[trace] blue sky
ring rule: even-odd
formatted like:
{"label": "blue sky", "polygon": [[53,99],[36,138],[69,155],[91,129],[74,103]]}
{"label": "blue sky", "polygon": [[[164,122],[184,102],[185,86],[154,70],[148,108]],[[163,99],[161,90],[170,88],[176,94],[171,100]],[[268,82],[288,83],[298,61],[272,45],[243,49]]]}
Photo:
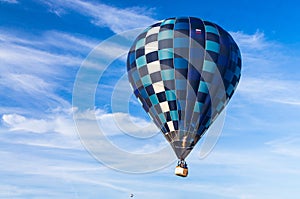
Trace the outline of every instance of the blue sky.
{"label": "blue sky", "polygon": [[[136,198],[174,198],[267,199],[298,198],[300,181],[300,125],[299,121],[300,101],[300,70],[298,66],[300,59],[300,33],[298,8],[300,4],[296,1],[283,2],[279,1],[181,1],[125,1],[113,0],[109,1],[53,0],[40,1],[0,0],[0,88],[1,94],[0,105],[0,198],[129,198],[130,193],[134,193]],[[204,142],[200,142],[187,159],[190,167],[190,176],[184,180],[173,175],[175,156],[163,154],[156,164],[163,163],[153,172],[135,174],[117,171],[135,166],[151,165],[152,161],[137,163],[129,157],[123,158],[116,156],[117,161],[113,170],[95,159],[83,146],[80,140],[73,117],[78,110],[72,104],[72,99],[74,84],[78,79],[77,73],[84,67],[90,65],[94,53],[109,58],[113,57],[127,50],[127,45],[113,43],[105,46],[105,41],[115,35],[136,28],[142,28],[156,21],[173,16],[194,16],[217,23],[230,32],[240,47],[243,59],[242,78],[237,90],[228,107],[222,134],[213,150],[205,157],[199,155]],[[95,124],[99,124],[104,131],[105,136],[118,148],[131,153],[137,153],[139,157],[148,152],[154,153],[166,148],[167,144],[133,97],[128,96],[128,86],[125,74],[124,55],[112,62],[104,73],[95,92],[95,111],[88,109],[74,116],[83,119],[79,127],[91,132],[95,130]],[[102,157],[111,161],[111,152],[101,136],[98,145],[103,150]],[[111,98],[114,88],[118,89],[115,107],[111,108]],[[125,107],[117,105],[124,101],[129,102],[129,114]],[[143,133],[144,138],[135,138],[139,132]],[[96,66],[95,71],[105,70]],[[134,122],[134,126],[125,124]]]}

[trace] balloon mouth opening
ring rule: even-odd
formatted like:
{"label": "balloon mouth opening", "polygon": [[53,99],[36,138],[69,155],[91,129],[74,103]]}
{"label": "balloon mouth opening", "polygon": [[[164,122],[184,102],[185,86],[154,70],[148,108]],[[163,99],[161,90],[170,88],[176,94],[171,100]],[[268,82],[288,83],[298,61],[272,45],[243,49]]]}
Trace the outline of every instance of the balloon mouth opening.
{"label": "balloon mouth opening", "polygon": [[184,160],[187,156],[192,150],[195,145],[199,139],[199,137],[196,133],[192,133],[188,131],[180,130],[177,130],[169,132],[165,134],[164,134],[167,140],[171,145],[175,153],[178,158]]}

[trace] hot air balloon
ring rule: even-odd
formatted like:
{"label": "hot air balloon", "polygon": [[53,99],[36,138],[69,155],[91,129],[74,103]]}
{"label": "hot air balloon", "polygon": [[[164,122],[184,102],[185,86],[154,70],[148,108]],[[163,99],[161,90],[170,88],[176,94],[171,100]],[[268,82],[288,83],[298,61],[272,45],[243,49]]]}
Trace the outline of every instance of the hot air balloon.
{"label": "hot air balloon", "polygon": [[179,161],[174,174],[181,176],[186,177],[188,173],[188,169],[185,160],[193,148],[224,108],[232,96],[238,84],[241,74],[241,56],[238,46],[228,32],[216,24],[193,17],[177,17],[163,20],[151,25],[138,35],[129,51],[127,58],[127,66],[128,78],[133,90],[133,92],[155,124],[161,131],[167,140],[171,145]]}

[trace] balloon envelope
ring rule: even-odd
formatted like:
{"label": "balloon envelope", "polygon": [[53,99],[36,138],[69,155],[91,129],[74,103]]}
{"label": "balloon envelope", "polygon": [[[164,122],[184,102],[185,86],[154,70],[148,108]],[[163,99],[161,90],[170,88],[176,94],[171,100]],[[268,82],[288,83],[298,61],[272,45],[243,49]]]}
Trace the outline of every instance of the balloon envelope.
{"label": "balloon envelope", "polygon": [[144,109],[152,119],[155,124],[162,132],[173,148],[176,154],[179,159],[185,159],[195,145],[224,108],[233,94],[240,78],[241,72],[241,57],[239,49],[237,45],[230,35],[226,31],[216,24],[193,17],[179,17],[177,18],[170,18],[156,23],[146,29],[137,37],[128,54],[127,63],[128,78],[135,94]]}

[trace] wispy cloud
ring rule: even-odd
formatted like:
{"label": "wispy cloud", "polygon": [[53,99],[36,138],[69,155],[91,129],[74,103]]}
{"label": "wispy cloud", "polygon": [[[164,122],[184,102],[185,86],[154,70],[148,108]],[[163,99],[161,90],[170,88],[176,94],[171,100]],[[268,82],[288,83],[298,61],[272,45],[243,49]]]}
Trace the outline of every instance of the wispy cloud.
{"label": "wispy cloud", "polygon": [[270,43],[266,42],[265,36],[263,32],[257,31],[253,34],[252,35],[243,33],[244,32],[237,31],[239,32],[229,32],[238,44],[240,48],[245,49],[246,47],[247,51],[252,50],[264,50],[270,46]]}
{"label": "wispy cloud", "polygon": [[[87,129],[90,132],[98,132],[99,130],[103,133],[103,137],[98,138],[98,142],[106,142],[106,139],[116,143],[121,147],[134,153],[148,153],[152,151],[156,151],[162,148],[166,147],[166,143],[161,136],[160,143],[161,144],[157,144],[157,139],[150,141],[143,140],[146,138],[151,139],[151,137],[158,135],[159,131],[153,123],[138,117],[131,116],[130,114],[118,112],[114,113],[109,113],[100,109],[94,110],[87,110],[87,111],[75,114],[75,119],[81,121],[80,125]],[[2,114],[2,123],[6,129],[16,136],[13,140],[8,142],[21,143],[29,145],[32,145],[63,148],[80,148],[79,138],[76,130],[76,126],[72,118],[73,111],[77,112],[76,108],[75,110],[53,110],[46,115],[39,116],[34,117],[13,113]],[[94,126],[95,121],[99,126]],[[84,134],[86,132],[78,132]]]}
{"label": "wispy cloud", "polygon": [[87,55],[90,50],[97,45],[99,41],[91,39],[59,32],[51,31],[40,34],[42,35],[35,36],[31,34],[22,33],[15,32],[11,30],[7,30],[3,29],[0,34],[0,40],[2,47],[0,52],[1,64],[11,65],[23,71],[27,69],[31,69],[35,66],[35,70],[31,70],[30,72],[35,71],[39,74],[43,74],[43,71],[49,72],[49,67],[56,66],[51,71],[51,72],[59,66],[79,66],[83,58],[83,55]]}
{"label": "wispy cloud", "polygon": [[299,62],[299,57],[294,55],[300,52],[298,51],[291,53],[287,46],[284,45],[277,42],[267,40],[265,36],[262,32],[257,31],[255,34],[251,35],[240,32],[233,32],[231,33],[241,49],[243,61],[242,76],[237,93],[242,95],[243,99],[250,100],[254,103],[279,103],[289,105],[300,105],[299,90],[299,80],[293,72],[295,64]]}
{"label": "wispy cloud", "polygon": [[41,119],[27,118],[24,116],[16,114],[4,114],[2,117],[3,122],[8,126],[10,131],[22,131],[36,133],[42,133],[55,132],[67,135],[71,135],[74,134],[74,125],[69,118],[64,117],[57,115],[56,116],[52,115],[50,116],[54,118],[45,119]]}
{"label": "wispy cloud", "polygon": [[16,0],[0,0],[0,3],[5,3],[16,4],[20,3]]}
{"label": "wispy cloud", "polygon": [[[78,196],[82,194],[92,186],[97,188],[101,193],[96,195],[105,195],[103,190],[108,190],[124,193],[130,192],[127,187],[122,186],[121,180],[119,180],[120,184],[115,183],[113,179],[108,177],[110,175],[111,171],[97,162],[84,151],[68,149],[61,150],[61,149],[48,148],[44,146],[32,146],[30,147],[19,144],[10,145],[6,143],[1,142],[1,150],[0,155],[4,163],[0,165],[0,174],[2,177],[0,184],[0,197],[7,198],[17,198],[32,197],[33,195],[36,197],[61,197],[62,194],[66,197],[79,198],[83,198]],[[49,190],[59,185],[53,193],[49,193]],[[19,176],[16,178],[4,178],[8,175],[13,176]],[[96,194],[90,190],[90,195]],[[13,149],[9,149],[9,147],[13,147]],[[43,183],[43,187],[39,185]],[[40,186],[39,189],[35,187]],[[2,146],[7,146],[7,148]]]}
{"label": "wispy cloud", "polygon": [[[36,35],[24,32],[20,33],[11,29],[2,29],[0,35],[0,66],[1,78],[0,89],[2,95],[0,100],[1,104],[0,113],[2,118],[0,127],[1,131],[0,142],[5,145],[15,145],[20,148],[33,147],[47,148],[52,150],[57,149],[70,149],[83,150],[82,146],[76,132],[72,118],[72,113],[67,109],[71,108],[70,98],[74,79],[76,72],[84,58],[89,52],[100,41],[79,35],[75,35],[62,32],[52,31],[47,31]],[[0,155],[4,158],[3,154]]]}
{"label": "wispy cloud", "polygon": [[277,154],[287,157],[300,158],[300,150],[299,146],[300,142],[300,137],[297,135],[289,135],[287,137],[270,141],[266,143],[271,149],[271,151]]}
{"label": "wispy cloud", "polygon": [[125,9],[114,7],[101,3],[90,2],[78,0],[73,1],[69,0],[65,1],[59,0],[61,1],[55,1],[50,0],[46,1],[42,1],[49,6],[51,11],[55,10],[60,15],[62,12],[62,10],[73,10],[83,15],[91,18],[91,22],[97,26],[110,28],[113,32],[117,33],[135,28],[143,27],[147,24],[152,24],[155,20],[149,16],[146,16],[146,14],[150,14],[151,10],[150,11],[144,8],[135,7],[131,8],[125,8]]}
{"label": "wispy cloud", "polygon": [[37,108],[41,106],[52,109],[56,107],[70,107],[70,100],[60,96],[57,92],[63,91],[71,96],[72,86],[76,72],[84,58],[88,53],[99,41],[78,35],[72,35],[67,33],[52,31],[45,32],[37,36],[27,33],[22,34],[12,30],[2,29],[0,36],[0,42],[1,46],[0,51],[0,73],[1,84],[0,91],[6,94],[2,99],[2,110],[4,106],[11,106],[11,100],[19,107],[30,105],[31,109],[35,107]]}
{"label": "wispy cloud", "polygon": [[253,75],[260,77],[282,78],[283,72],[285,76],[287,79],[293,75],[288,73],[291,71],[298,72],[295,70],[295,63],[299,63],[299,55],[300,51],[297,49],[292,49],[287,45],[274,41],[269,40],[265,37],[264,33],[258,31],[253,34],[248,34],[241,32],[231,32],[231,34],[241,49],[242,57],[243,72],[244,76]]}
{"label": "wispy cloud", "polygon": [[0,139],[3,142],[14,144],[22,144],[25,146],[38,146],[51,148],[74,149],[82,149],[82,146],[76,132],[76,129],[73,121],[71,117],[72,115],[72,110],[63,110],[55,109],[50,111],[46,114],[38,114],[34,116],[32,114],[28,114],[23,115],[12,112],[8,113],[2,115],[1,124],[0,128],[4,131]]}
{"label": "wispy cloud", "polygon": [[271,78],[262,78],[246,77],[243,78],[239,87],[239,93],[246,99],[250,100],[254,103],[271,103],[269,102],[291,105],[300,106],[300,98],[299,94],[300,90],[300,81],[287,80],[283,80]]}
{"label": "wispy cloud", "polygon": [[[275,139],[265,136],[263,141],[259,140],[264,131],[258,135],[257,126],[264,130],[274,131],[271,129],[286,125],[286,120],[276,124],[272,121],[262,127],[258,125],[270,112],[253,116],[252,121],[245,117],[240,117],[232,123],[237,126],[241,125],[251,133],[251,139],[244,138],[246,133],[233,129],[236,138],[227,143],[223,140],[209,156],[203,160],[198,160],[196,155],[189,157],[191,176],[185,182],[172,176],[173,168],[169,167],[160,172],[149,175],[128,175],[112,171],[93,159],[83,150],[78,138],[71,114],[70,96],[76,72],[85,56],[99,41],[94,39],[68,33],[49,31],[36,36],[5,30],[0,32],[0,73],[0,91],[4,94],[0,99],[17,100],[17,103],[3,103],[0,111],[2,118],[0,129],[0,156],[2,161],[0,167],[0,197],[7,198],[35,197],[64,198],[72,197],[76,198],[121,198],[132,190],[144,198],[185,198],[188,191],[191,195],[200,195],[204,198],[236,198],[240,199],[255,198],[284,198],[291,193],[291,188],[299,184],[299,140],[297,136],[289,136],[283,139],[290,132],[286,130],[281,134],[272,135]],[[286,74],[290,66],[299,59],[286,53],[284,46],[266,39],[264,34],[259,31],[251,35],[240,32],[232,33],[241,48],[243,55],[243,78],[237,92],[236,101],[238,105],[250,106],[238,109],[241,113],[250,115],[264,108],[264,104],[269,104],[271,108],[276,109],[276,104],[293,105],[290,109],[281,110],[286,112],[299,105],[299,83],[297,78],[290,78],[291,74]],[[105,143],[107,136],[116,145],[130,152],[143,153],[156,150],[166,145],[162,136],[139,143],[127,138],[125,133],[132,135],[150,135],[158,131],[150,121],[123,112],[111,113],[98,108],[95,112],[81,115],[83,129],[88,133],[100,127],[91,125],[91,120],[96,119],[107,135],[98,140],[93,140],[105,155],[117,165],[129,168],[136,162],[120,156],[114,157]],[[62,17],[70,11],[74,11],[87,17],[95,26],[106,27],[117,32],[153,23],[152,15],[144,16],[144,8],[117,8],[100,3],[81,1],[61,1],[47,1],[50,11]],[[124,50],[123,46],[109,44],[98,53],[110,57]],[[41,104],[43,108],[36,114],[23,107],[22,102],[28,104]],[[155,158],[155,161],[146,160],[143,164],[150,167],[161,162]],[[299,197],[299,191],[295,188],[288,198]],[[256,107],[252,112],[247,112],[254,103]],[[161,153],[161,159],[166,159],[170,157]],[[18,2],[11,0],[3,0],[7,2]],[[278,182],[284,182],[279,188]],[[226,131],[232,131],[228,126]],[[92,113],[96,117],[90,117]],[[198,152],[196,147],[194,153]]]}
{"label": "wispy cloud", "polygon": [[66,107],[70,106],[69,102],[61,97],[59,95],[55,94],[55,90],[59,85],[50,82],[46,82],[45,80],[40,77],[34,75],[24,74],[7,73],[0,76],[1,84],[1,90],[5,89],[7,93],[12,93],[11,95],[15,96],[19,101],[31,99],[31,104],[39,103],[41,101],[46,101],[49,105]]}

